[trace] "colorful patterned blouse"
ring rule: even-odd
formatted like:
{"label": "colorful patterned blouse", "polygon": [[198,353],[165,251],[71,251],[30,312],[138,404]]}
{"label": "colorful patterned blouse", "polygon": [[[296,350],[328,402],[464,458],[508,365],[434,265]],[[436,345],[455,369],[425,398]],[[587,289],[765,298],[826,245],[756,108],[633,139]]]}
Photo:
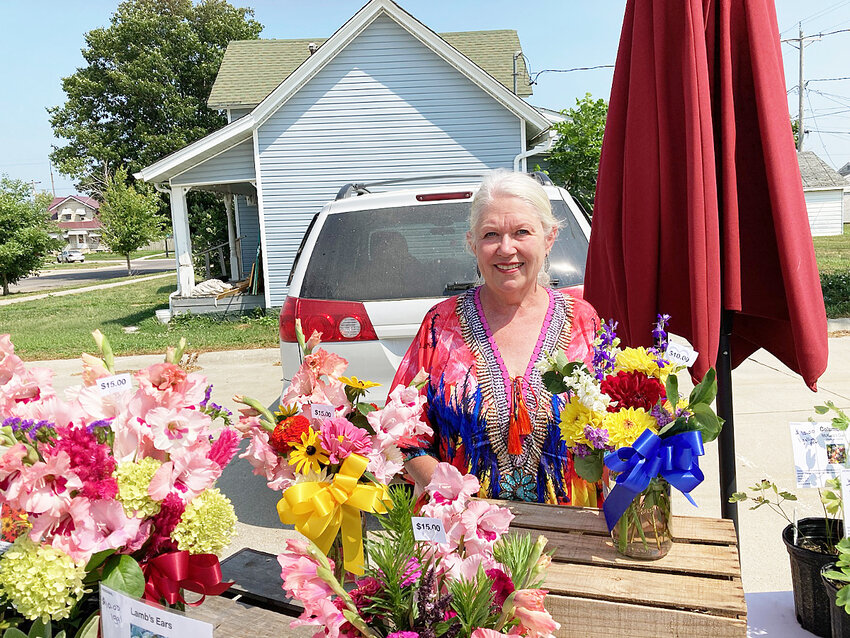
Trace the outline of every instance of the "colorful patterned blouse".
{"label": "colorful patterned blouse", "polygon": [[[482,486],[479,496],[512,500],[593,506],[602,502],[598,485],[589,484],[575,474],[571,456],[561,439],[558,425],[561,400],[546,390],[536,363],[558,348],[564,349],[570,360],[582,360],[589,364],[592,358],[592,345],[600,319],[589,304],[568,294],[549,290],[549,308],[525,374],[521,378],[510,379],[481,307],[479,296],[480,288],[476,288],[437,304],[428,312],[391,385],[408,384],[421,368],[430,374],[430,381],[423,390],[428,396],[427,418],[434,431],[434,440],[422,441],[422,448],[405,450],[408,458],[427,453],[477,476]],[[517,398],[512,396],[520,388],[532,424],[531,433],[521,438],[521,452],[513,455],[508,450],[510,412]]]}

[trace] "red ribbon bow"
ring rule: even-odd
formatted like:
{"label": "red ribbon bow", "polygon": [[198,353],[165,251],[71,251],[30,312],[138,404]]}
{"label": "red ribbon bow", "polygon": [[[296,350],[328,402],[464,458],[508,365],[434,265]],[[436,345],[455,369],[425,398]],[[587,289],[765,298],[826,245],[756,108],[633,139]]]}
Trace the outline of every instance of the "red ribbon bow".
{"label": "red ribbon bow", "polygon": [[[146,581],[144,599],[158,603],[164,600],[169,605],[183,603],[193,606],[201,605],[207,595],[213,596],[221,594],[231,586],[234,582],[222,582],[222,574],[218,558],[213,554],[191,554],[187,551],[176,551],[160,555],[146,562],[141,565]],[[181,595],[181,588],[203,595],[196,603],[188,603]]]}

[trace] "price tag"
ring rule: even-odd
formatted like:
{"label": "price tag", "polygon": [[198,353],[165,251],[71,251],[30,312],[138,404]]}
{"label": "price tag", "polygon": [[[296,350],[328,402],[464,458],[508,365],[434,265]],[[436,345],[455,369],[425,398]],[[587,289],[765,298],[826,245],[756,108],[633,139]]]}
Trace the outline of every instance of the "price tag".
{"label": "price tag", "polygon": [[424,517],[412,517],[412,524],[415,541],[428,541],[438,543],[447,543],[447,539],[443,523],[440,519]]}
{"label": "price tag", "polygon": [[1,555],[7,551],[12,545],[12,543],[4,541],[0,541],[0,555]]}
{"label": "price tag", "polygon": [[101,395],[107,395],[131,389],[132,385],[132,381],[130,373],[124,373],[122,374],[101,378],[96,381]]}
{"label": "price tag", "polygon": [[689,367],[694,364],[698,357],[698,352],[687,346],[678,344],[671,341],[668,344],[665,354],[665,358],[672,363],[678,365],[682,365]]}
{"label": "price tag", "polygon": [[309,404],[309,418],[317,420],[334,419],[335,411],[333,406],[326,404]]}

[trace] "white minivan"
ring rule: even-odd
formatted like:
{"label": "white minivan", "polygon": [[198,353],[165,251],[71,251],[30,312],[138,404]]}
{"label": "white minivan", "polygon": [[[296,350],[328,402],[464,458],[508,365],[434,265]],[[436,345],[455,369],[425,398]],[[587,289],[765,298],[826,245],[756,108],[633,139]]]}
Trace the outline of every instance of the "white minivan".
{"label": "white minivan", "polygon": [[[299,249],[289,283],[289,294],[280,313],[281,362],[286,386],[301,363],[301,353],[295,337],[295,319],[300,319],[304,334],[308,337],[315,329],[322,333],[322,348],[337,353],[349,362],[346,374],[383,384],[370,392],[369,400],[382,404],[390,389],[389,385],[426,312],[439,301],[477,285],[476,262],[465,246],[470,206],[478,182],[462,185],[456,184],[374,192],[377,186],[349,184],[313,218]],[[552,285],[557,288],[582,288],[590,229],[589,221],[566,190],[554,186],[545,174],[534,173],[550,197],[554,215],[564,223],[550,254]]]}

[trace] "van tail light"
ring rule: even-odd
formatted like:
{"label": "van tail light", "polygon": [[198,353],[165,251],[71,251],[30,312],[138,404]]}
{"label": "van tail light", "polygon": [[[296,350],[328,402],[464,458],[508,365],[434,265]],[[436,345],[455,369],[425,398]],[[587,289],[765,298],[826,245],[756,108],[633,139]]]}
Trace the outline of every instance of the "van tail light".
{"label": "van tail light", "polygon": [[279,325],[280,338],[284,342],[296,342],[295,320],[300,319],[303,333],[307,339],[315,331],[322,333],[322,342],[339,342],[377,340],[377,336],[363,304],[359,302],[304,299],[288,296],[281,310]]}

